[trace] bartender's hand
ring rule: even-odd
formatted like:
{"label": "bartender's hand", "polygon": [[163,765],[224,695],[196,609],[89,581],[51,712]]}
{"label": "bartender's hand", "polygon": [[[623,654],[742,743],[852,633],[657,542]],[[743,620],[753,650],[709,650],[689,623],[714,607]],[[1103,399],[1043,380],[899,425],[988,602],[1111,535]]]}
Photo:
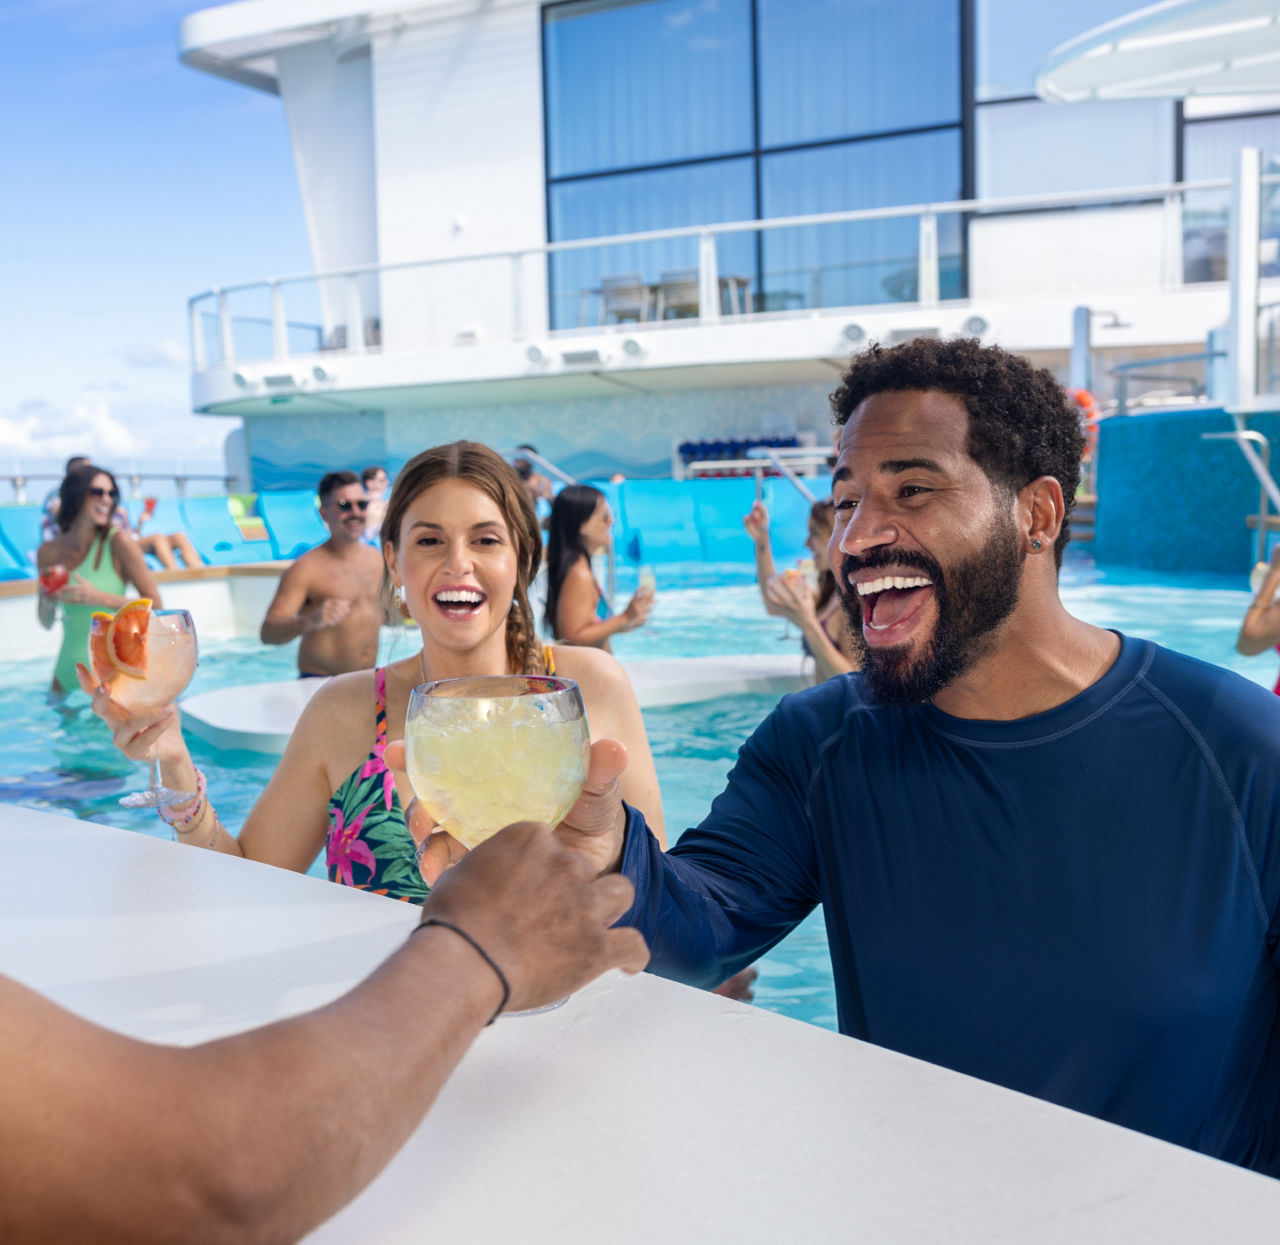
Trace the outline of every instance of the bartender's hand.
{"label": "bartender's hand", "polygon": [[[617,739],[601,739],[591,745],[590,761],[582,795],[555,831],[562,843],[584,857],[598,874],[616,872],[620,863],[625,820],[621,796],[620,776],[625,769],[627,759],[625,746]],[[432,886],[446,869],[467,854],[467,849],[450,835],[434,826],[425,810],[414,799],[406,813],[406,825],[416,844],[426,840],[420,863],[422,876]],[[404,742],[398,741],[386,745],[382,759],[392,771],[403,773],[406,766]]]}
{"label": "bartender's hand", "polygon": [[423,906],[423,919],[436,918],[458,926],[479,943],[502,971],[510,985],[509,1011],[537,1007],[562,999],[611,967],[637,974],[650,958],[643,938],[636,929],[610,928],[633,902],[632,884],[619,875],[599,876],[582,856],[561,844],[546,823],[520,821],[481,844],[438,880]]}

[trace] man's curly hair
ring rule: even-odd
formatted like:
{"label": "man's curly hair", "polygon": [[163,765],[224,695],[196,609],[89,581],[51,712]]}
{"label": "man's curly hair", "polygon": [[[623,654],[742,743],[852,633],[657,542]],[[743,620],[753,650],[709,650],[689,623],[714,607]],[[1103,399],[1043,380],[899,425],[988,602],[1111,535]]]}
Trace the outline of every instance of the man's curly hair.
{"label": "man's curly hair", "polygon": [[970,415],[967,450],[996,487],[1014,494],[1035,478],[1051,476],[1058,480],[1064,493],[1065,515],[1055,546],[1055,562],[1059,567],[1069,538],[1069,521],[1080,480],[1084,438],[1078,410],[1049,371],[1035,367],[1022,357],[995,346],[982,346],[975,338],[920,338],[886,349],[877,344],[854,356],[839,388],[831,396],[835,424],[843,426],[862,402],[876,393],[907,390],[940,391],[962,399]]}

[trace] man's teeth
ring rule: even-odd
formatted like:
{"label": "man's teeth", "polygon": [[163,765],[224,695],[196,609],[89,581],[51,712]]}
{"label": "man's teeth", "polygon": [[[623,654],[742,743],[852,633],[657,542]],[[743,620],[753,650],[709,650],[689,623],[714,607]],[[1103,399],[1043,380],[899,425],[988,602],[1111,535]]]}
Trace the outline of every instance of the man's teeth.
{"label": "man's teeth", "polygon": [[442,604],[479,605],[484,599],[483,595],[477,592],[462,590],[451,590],[438,593],[435,598],[438,603]]}
{"label": "man's teeth", "polygon": [[908,577],[902,576],[887,576],[871,581],[861,582],[856,585],[858,596],[866,596],[882,592],[891,589],[906,589],[927,586],[931,586],[931,580],[925,577],[919,576]]}

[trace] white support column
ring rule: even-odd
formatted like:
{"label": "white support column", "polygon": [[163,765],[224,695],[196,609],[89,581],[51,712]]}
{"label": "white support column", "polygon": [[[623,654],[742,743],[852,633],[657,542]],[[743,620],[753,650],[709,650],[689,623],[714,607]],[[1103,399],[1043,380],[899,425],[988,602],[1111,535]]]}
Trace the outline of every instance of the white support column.
{"label": "white support column", "polygon": [[278,283],[271,281],[270,286],[273,356],[277,359],[284,359],[289,353],[286,318],[282,291]]}
{"label": "white support column", "polygon": [[235,354],[230,313],[226,293],[220,290],[216,292],[217,300],[220,337],[222,349],[222,363],[226,366],[233,366],[235,362]]}
{"label": "white support column", "polygon": [[512,252],[510,259],[511,285],[511,324],[512,340],[517,341],[523,340],[524,334],[523,297],[523,252]]}
{"label": "white support column", "polygon": [[1257,327],[1259,292],[1259,258],[1261,163],[1259,148],[1245,147],[1239,151],[1237,171],[1232,190],[1229,238],[1230,342],[1232,393],[1228,400],[1241,405],[1249,404],[1257,395]]}
{"label": "white support column", "polygon": [[704,323],[718,322],[721,318],[720,291],[715,236],[704,231],[699,238],[699,318]]}
{"label": "white support column", "polygon": [[918,263],[918,301],[921,306],[935,306],[940,300],[939,266],[936,215],[930,211],[921,215],[919,224]]}
{"label": "white support column", "polygon": [[1183,196],[1181,191],[1165,195],[1163,213],[1164,235],[1162,250],[1162,284],[1169,289],[1181,287],[1184,281],[1183,230]]}

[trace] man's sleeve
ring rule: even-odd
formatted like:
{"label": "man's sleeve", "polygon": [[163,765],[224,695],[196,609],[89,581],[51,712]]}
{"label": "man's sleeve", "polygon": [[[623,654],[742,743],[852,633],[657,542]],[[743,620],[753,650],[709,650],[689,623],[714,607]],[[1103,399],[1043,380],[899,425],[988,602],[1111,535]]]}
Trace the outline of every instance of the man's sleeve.
{"label": "man's sleeve", "polygon": [[685,832],[671,852],[663,853],[637,810],[629,809],[621,870],[636,887],[636,901],[620,923],[640,928],[651,950],[650,971],[691,985],[714,987],[770,949],[805,918],[819,900],[813,831],[808,806],[817,750],[809,734],[776,710],[743,747],[723,793],[716,799],[707,818],[697,828]]}

